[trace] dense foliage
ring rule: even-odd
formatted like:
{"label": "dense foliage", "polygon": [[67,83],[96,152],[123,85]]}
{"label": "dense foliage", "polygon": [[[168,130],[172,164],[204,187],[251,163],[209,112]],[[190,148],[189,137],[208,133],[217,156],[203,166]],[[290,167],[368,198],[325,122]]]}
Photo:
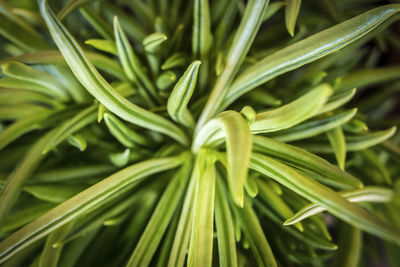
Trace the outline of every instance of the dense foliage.
{"label": "dense foliage", "polygon": [[399,121],[400,35],[397,23],[400,5],[374,0],[301,1],[235,0],[146,0],[76,0],[62,1],[0,0],[0,265],[5,266],[227,266],[368,266],[369,261],[394,266],[400,262],[400,135],[395,133]]}

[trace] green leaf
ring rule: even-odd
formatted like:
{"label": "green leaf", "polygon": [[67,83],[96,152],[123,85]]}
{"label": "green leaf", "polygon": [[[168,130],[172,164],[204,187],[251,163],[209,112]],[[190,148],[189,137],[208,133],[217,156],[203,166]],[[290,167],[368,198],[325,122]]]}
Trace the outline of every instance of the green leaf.
{"label": "green leaf", "polygon": [[213,236],[214,208],[215,186],[216,174],[214,164],[215,160],[213,156],[210,156],[206,150],[202,150],[198,152],[196,164],[198,165],[196,170],[197,174],[195,177],[196,181],[196,186],[194,202],[194,207],[193,205],[194,212],[192,222],[192,226],[189,249],[187,263],[188,261],[188,266],[212,266]]}
{"label": "green leaf", "polygon": [[148,36],[144,39],[142,43],[144,48],[146,52],[150,53],[154,53],[160,50],[161,46],[161,44],[165,42],[167,40],[167,36],[161,33],[156,32]]}
{"label": "green leaf", "polygon": [[308,200],[322,206],[332,214],[348,223],[365,231],[400,245],[400,233],[389,225],[359,206],[346,200],[345,198],[328,188],[316,182],[304,175],[285,165],[266,156],[258,154],[253,154],[250,165],[251,168],[267,176],[272,178]]}
{"label": "green leaf", "polygon": [[340,168],[340,169],[344,170],[346,157],[346,144],[344,135],[341,127],[337,127],[327,132],[327,136],[334,152],[337,161]]}
{"label": "green leaf", "polygon": [[63,245],[57,245],[56,242],[60,239],[67,235],[70,230],[72,226],[72,222],[62,226],[51,233],[49,235],[46,240],[46,242],[40,257],[39,264],[40,267],[57,267],[58,265],[61,254],[62,253]]}
{"label": "green leaf", "polygon": [[289,33],[293,38],[294,35],[294,31],[298,14],[300,9],[301,4],[301,0],[288,0],[285,9],[285,22],[286,28]]}
{"label": "green leaf", "polygon": [[145,88],[151,95],[155,100],[159,101],[156,91],[156,88],[147,76],[143,67],[140,62],[139,58],[135,54],[127,37],[121,27],[118,21],[118,17],[114,17],[114,30],[116,43],[119,57],[123,68],[126,74],[130,80],[136,82],[141,87]]}
{"label": "green leaf", "polygon": [[193,21],[192,44],[192,51],[194,56],[203,60],[207,55],[212,43],[211,25],[210,18],[210,12],[208,0],[194,0],[193,17]]}
{"label": "green leaf", "polygon": [[318,113],[318,114],[323,113],[334,110],[339,107],[340,107],[349,101],[353,98],[356,92],[355,88],[347,90],[337,92],[336,90],[333,95],[329,98],[328,102],[324,105]]}
{"label": "green leaf", "polygon": [[177,53],[173,54],[165,60],[161,67],[162,70],[166,70],[177,67],[184,66],[186,62],[186,58],[184,54],[182,53]]}
{"label": "green leaf", "polygon": [[338,243],[339,249],[336,254],[334,258],[331,267],[351,267],[360,265],[360,261],[363,243],[362,242],[363,238],[362,237],[362,231],[357,228],[344,223],[339,226],[339,238]]}
{"label": "green leaf", "polygon": [[278,1],[270,4],[266,12],[264,13],[263,18],[263,22],[267,20],[274,15],[282,8],[286,6],[288,4],[284,1]]}
{"label": "green leaf", "polygon": [[187,144],[188,142],[186,135],[178,128],[170,122],[160,116],[154,114],[133,104],[116,92],[97,71],[94,67],[88,60],[74,39],[48,8],[46,0],[42,0],[40,5],[42,14],[48,26],[53,38],[71,69],[79,80],[91,94],[95,96],[105,107],[122,118],[130,122],[149,129],[168,135],[176,140],[180,143]]}
{"label": "green leaf", "polygon": [[36,198],[45,201],[53,203],[61,203],[77,194],[88,187],[80,184],[76,185],[66,184],[44,184],[42,185],[28,185],[23,188],[24,191],[27,192]]}
{"label": "green leaf", "polygon": [[35,129],[40,128],[39,125],[42,121],[49,117],[53,113],[50,111],[44,111],[36,113],[21,119],[15,122],[0,132],[0,151],[9,144],[17,139],[23,135]]}
{"label": "green leaf", "polygon": [[85,40],[85,44],[89,45],[101,51],[109,53],[113,55],[118,55],[118,51],[115,42],[110,40],[96,39],[90,39],[86,41]]}
{"label": "green leaf", "polygon": [[317,114],[332,93],[330,86],[326,84],[318,86],[299,98],[288,104],[276,109],[257,114],[254,122],[250,126],[251,131],[256,134],[261,133],[277,131],[289,128],[306,120]]}
{"label": "green leaf", "polygon": [[234,38],[226,56],[226,62],[225,67],[221,74],[217,79],[197,124],[196,132],[198,132],[204,125],[209,120],[220,110],[220,107],[228,91],[230,85],[238,71],[251,46],[261,24],[263,14],[267,7],[269,2],[268,0],[250,0],[248,3],[240,24],[235,34]]}
{"label": "green leaf", "polygon": [[389,67],[385,67],[373,69],[358,70],[343,77],[342,78],[338,90],[343,90],[353,88],[358,88],[358,89],[379,84],[393,80],[397,80],[400,75],[400,66],[393,66]]}
{"label": "green leaf", "polygon": [[[344,197],[351,202],[375,202],[379,203],[392,201],[394,197],[394,191],[384,188],[370,186],[359,189],[348,191],[339,192],[340,195]],[[316,214],[323,212],[326,209],[316,204],[309,204],[301,209],[294,215],[290,218],[284,222],[284,225],[290,225],[296,223]]]}
{"label": "green leaf", "polygon": [[67,139],[68,143],[77,148],[81,151],[83,151],[85,150],[87,146],[87,142],[85,138],[81,135],[79,134],[75,134],[77,135],[69,135]]}
{"label": "green leaf", "polygon": [[93,8],[89,7],[84,7],[80,9],[81,13],[91,25],[102,37],[108,40],[113,40],[113,32],[112,28],[100,15],[95,12]]}
{"label": "green leaf", "polygon": [[52,131],[56,131],[53,136],[49,141],[47,145],[43,150],[43,153],[46,154],[67,138],[72,134],[78,131],[89,124],[96,121],[97,117],[96,111],[97,107],[96,105],[92,105],[85,109],[80,112],[70,119],[59,126]]}
{"label": "green leaf", "polygon": [[237,77],[231,86],[222,106],[226,107],[240,96],[258,86],[270,80],[275,77],[332,53],[363,37],[376,28],[386,20],[400,11],[400,5],[393,4],[380,7],[373,9],[353,18],[318,33],[278,51],[271,55],[266,57],[254,65],[247,69]]}
{"label": "green leaf", "polygon": [[112,163],[116,166],[118,167],[122,167],[128,164],[130,157],[130,149],[128,148],[121,152],[113,153],[109,155],[109,158]]}
{"label": "green leaf", "polygon": [[0,35],[3,36],[11,42],[13,43],[24,51],[29,52],[39,50],[44,50],[49,49],[49,45],[43,40],[37,32],[28,31],[14,20],[4,14],[0,13],[0,21],[2,22],[0,25]]}
{"label": "green leaf", "polygon": [[234,111],[225,111],[217,116],[216,118],[211,120],[201,129],[193,143],[192,147],[192,151],[196,152],[203,146],[208,146],[213,144],[213,142],[217,142],[226,138],[228,183],[231,196],[236,205],[241,206],[243,205],[244,192],[244,185],[247,178],[248,164],[252,148],[252,136],[248,125],[242,116],[238,113]]}
{"label": "green leaf", "polygon": [[389,172],[385,165],[381,161],[379,157],[375,154],[373,150],[369,149],[365,149],[360,151],[364,159],[369,166],[373,167],[380,172],[384,181],[388,184],[390,185],[392,184],[392,180]]}
{"label": "green leaf", "polygon": [[137,133],[131,129],[111,114],[105,111],[104,116],[104,120],[109,130],[114,137],[122,144],[127,147],[131,148],[135,146],[135,144],[144,145],[150,145],[150,142],[143,136]]}
{"label": "green leaf", "polygon": [[55,78],[50,75],[49,74],[26,65],[15,61],[11,61],[6,63],[2,65],[2,70],[4,74],[10,77],[38,85],[44,89],[48,95],[50,95],[63,101],[69,100],[69,96],[63,85]]}
{"label": "green leaf", "polygon": [[255,204],[262,214],[266,216],[277,226],[281,227],[282,230],[297,239],[298,241],[303,242],[308,245],[312,248],[327,250],[331,251],[336,250],[338,246],[321,237],[319,234],[316,234],[311,231],[307,231],[301,232],[290,227],[283,226],[282,220],[258,200],[255,200]]}
{"label": "green leaf", "polygon": [[0,233],[10,232],[15,230],[23,226],[28,223],[37,218],[55,206],[53,203],[34,203],[29,205],[24,206],[24,208],[14,212],[8,215],[3,225],[0,229]]}
{"label": "green leaf", "polygon": [[62,20],[72,12],[82,6],[92,1],[93,0],[69,0],[58,13],[57,16],[60,20]]}
{"label": "green leaf", "polygon": [[190,238],[192,228],[193,220],[195,195],[198,177],[198,173],[197,164],[195,164],[191,175],[189,184],[186,190],[186,194],[180,216],[174,239],[172,246],[168,263],[168,267],[183,267],[184,265]]}
{"label": "green leaf", "polygon": [[189,128],[194,128],[194,121],[193,117],[187,107],[196,85],[199,68],[201,61],[193,61],[189,66],[183,75],[178,81],[172,91],[168,99],[167,107],[168,113],[172,119],[179,123],[180,123]]}
{"label": "green leaf", "polygon": [[11,235],[6,239],[0,243],[0,264],[30,244],[43,237],[52,231],[71,221],[92,208],[97,205],[104,205],[112,199],[131,189],[146,177],[156,173],[164,171],[176,167],[182,163],[183,156],[159,159],[154,159],[140,162],[124,169],[99,182],[59,205],[34,221]]}
{"label": "green leaf", "polygon": [[167,89],[175,82],[176,78],[177,78],[175,73],[171,71],[165,71],[158,76],[156,81],[156,85],[159,90],[165,90]]}
{"label": "green leaf", "polygon": [[[3,64],[12,61],[19,61],[23,62],[27,64],[67,64],[60,51],[53,50],[46,51],[42,51],[29,53],[18,56],[7,58],[0,61]],[[126,80],[125,74],[121,68],[118,63],[111,59],[98,53],[90,52],[85,52],[85,54],[91,63],[92,62],[94,66],[114,76],[121,80]],[[0,84],[3,82],[1,81],[6,79],[0,79]],[[28,90],[30,88],[23,88]]]}
{"label": "green leaf", "polygon": [[[269,204],[270,207],[279,215],[283,218],[286,219],[291,217],[295,214],[293,212],[283,199],[278,195],[269,187],[265,184],[265,182],[258,179],[257,180],[257,185],[259,189],[259,193],[262,200]],[[304,228],[302,224],[301,223],[295,225],[297,229],[301,232],[303,232]]]}
{"label": "green leaf", "polygon": [[47,146],[48,142],[54,135],[55,131],[50,131],[42,137],[33,145],[29,149],[23,157],[18,163],[14,170],[9,176],[5,185],[0,194],[0,202],[2,203],[0,206],[0,226],[2,225],[7,215],[17,200],[21,192],[23,186],[25,182],[32,174],[36,169],[45,156],[42,152],[45,146]]}
{"label": "green leaf", "polygon": [[341,112],[337,114],[319,119],[308,121],[285,130],[270,134],[268,137],[272,138],[279,141],[286,142],[290,142],[300,140],[311,137],[315,136],[333,129],[336,127],[340,126],[349,121],[357,114],[357,108]]}
{"label": "green leaf", "polygon": [[216,181],[215,208],[215,221],[217,236],[219,257],[220,267],[236,267],[238,264],[236,249],[234,228],[232,214],[230,210],[229,203],[226,197],[226,193],[224,188],[221,182],[220,176]]}
{"label": "green leaf", "polygon": [[169,224],[182,196],[190,174],[191,168],[191,160],[189,157],[185,162],[181,169],[173,178],[164,192],[155,209],[152,216],[147,225],[136,247],[127,264],[127,266],[148,266]]}
{"label": "green leaf", "polygon": [[234,207],[234,210],[237,215],[236,217],[239,219],[240,225],[248,241],[253,255],[256,261],[258,266],[269,266],[277,266],[277,264],[270,246],[266,238],[257,216],[254,211],[249,200],[250,199],[246,199],[243,208]]}
{"label": "green leaf", "polygon": [[[396,131],[396,127],[393,127],[386,130],[374,132],[352,136],[345,136],[346,142],[346,149],[348,152],[353,151],[359,151],[376,145],[385,141],[390,138],[394,135]],[[316,153],[332,153],[333,151],[329,144],[325,143],[319,143],[317,140],[312,143],[307,143],[305,142],[298,146],[300,146],[305,148],[311,152]]]}

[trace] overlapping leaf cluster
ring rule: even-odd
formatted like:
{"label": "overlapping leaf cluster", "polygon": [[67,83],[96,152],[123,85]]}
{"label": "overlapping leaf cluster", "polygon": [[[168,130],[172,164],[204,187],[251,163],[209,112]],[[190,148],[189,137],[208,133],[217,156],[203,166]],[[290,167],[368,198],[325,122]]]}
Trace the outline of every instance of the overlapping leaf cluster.
{"label": "overlapping leaf cluster", "polygon": [[377,5],[348,0],[320,1],[316,5],[298,0],[278,1],[259,0],[127,1],[72,0],[68,1],[24,0],[9,3],[0,0],[1,69],[0,86],[0,262],[7,266],[250,266],[354,266],[368,260],[376,242],[383,242],[385,249],[376,259],[384,258],[394,265],[399,261],[400,230],[399,201],[400,149],[396,135],[397,113],[400,67],[388,60],[399,56],[400,40],[390,27],[400,10],[400,4]]}

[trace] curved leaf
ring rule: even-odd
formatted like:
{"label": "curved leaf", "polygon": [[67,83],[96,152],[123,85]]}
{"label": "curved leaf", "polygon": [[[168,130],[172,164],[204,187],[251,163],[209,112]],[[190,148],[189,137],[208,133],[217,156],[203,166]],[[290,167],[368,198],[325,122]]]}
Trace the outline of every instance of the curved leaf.
{"label": "curved leaf", "polygon": [[226,138],[227,156],[227,166],[229,190],[236,205],[243,206],[244,190],[244,184],[247,178],[248,164],[252,148],[252,136],[248,125],[241,115],[234,111],[225,111],[209,122],[201,129],[193,143],[192,150],[196,153],[202,146],[206,146],[213,143],[213,142],[221,140],[221,136]]}
{"label": "curved leaf", "polygon": [[286,28],[290,35],[292,36],[294,35],[294,31],[297,18],[300,8],[301,4],[301,0],[288,0],[285,9],[285,22]]}
{"label": "curved leaf", "polygon": [[168,99],[167,108],[169,114],[172,119],[180,123],[189,128],[194,128],[194,121],[193,117],[190,112],[187,108],[187,106],[194,91],[196,84],[198,72],[199,71],[200,61],[193,61],[189,66],[183,75],[176,84],[170,95]]}
{"label": "curved leaf", "polygon": [[326,84],[319,85],[301,97],[288,104],[276,109],[257,114],[254,122],[249,126],[253,134],[277,131],[289,128],[317,114],[320,109],[321,109],[332,93],[330,86]]}
{"label": "curved leaf", "polygon": [[71,221],[92,208],[100,204],[104,205],[110,200],[131,189],[146,177],[156,173],[164,171],[176,167],[182,163],[183,156],[167,158],[147,160],[126,168],[112,175],[98,183],[92,186],[66,201],[56,207],[26,226],[11,235],[6,239],[0,243],[0,264],[30,244],[41,238],[54,230]]}
{"label": "curved leaf", "polygon": [[111,111],[127,121],[138,125],[167,135],[175,139],[180,143],[187,144],[188,142],[186,135],[177,127],[162,117],[141,108],[133,104],[116,92],[98,72],[88,60],[73,37],[69,34],[65,28],[48,8],[46,0],[41,0],[40,8],[43,16],[47,24],[53,38],[68,64],[78,79],[92,95],[96,97],[101,103]]}
{"label": "curved leaf", "polygon": [[[369,186],[365,188],[348,191],[340,192],[339,194],[344,197],[351,202],[379,202],[377,203],[385,202],[389,202],[393,199],[394,195],[393,191],[389,189]],[[326,209],[316,204],[309,204],[300,210],[290,218],[284,222],[284,225],[290,225],[301,221],[309,217],[322,212]]]}
{"label": "curved leaf", "polygon": [[268,81],[277,76],[316,60],[342,48],[366,35],[385,21],[400,11],[400,5],[396,4],[392,4],[373,9],[362,14],[311,36],[262,59],[261,61],[245,70],[232,84],[222,106],[226,107],[240,96],[258,86]]}
{"label": "curved leaf", "polygon": [[330,213],[356,227],[389,241],[400,244],[400,234],[398,230],[394,229],[389,225],[363,208],[355,204],[348,201],[342,196],[328,188],[299,173],[292,168],[270,158],[259,154],[253,154],[250,165],[251,168],[265,175],[274,179],[303,197],[327,209]]}

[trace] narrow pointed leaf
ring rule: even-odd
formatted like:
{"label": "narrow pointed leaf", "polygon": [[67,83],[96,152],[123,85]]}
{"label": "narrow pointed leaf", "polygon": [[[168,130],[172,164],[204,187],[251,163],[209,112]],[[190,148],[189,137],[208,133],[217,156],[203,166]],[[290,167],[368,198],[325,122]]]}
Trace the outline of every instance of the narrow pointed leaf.
{"label": "narrow pointed leaf", "polygon": [[146,52],[150,53],[154,53],[158,51],[160,48],[162,43],[163,43],[167,40],[167,36],[161,33],[159,33],[157,32],[150,35],[145,38],[142,43],[144,48]]}
{"label": "narrow pointed leaf", "polygon": [[253,154],[250,166],[253,169],[267,176],[272,178],[310,201],[318,204],[327,209],[330,213],[356,227],[389,241],[400,244],[400,234],[398,230],[394,229],[389,225],[363,208],[355,204],[348,201],[342,196],[328,188],[299,173],[292,168],[270,158],[259,154]]}
{"label": "narrow pointed leaf", "polygon": [[190,239],[194,209],[193,209],[195,197],[196,187],[198,177],[199,173],[198,174],[197,163],[193,168],[192,172],[184,201],[175,235],[170,254],[167,267],[183,267],[184,265]]}
{"label": "narrow pointed leaf", "polygon": [[110,40],[96,39],[90,39],[86,41],[85,40],[85,44],[89,45],[101,51],[109,53],[113,55],[118,55],[118,51],[115,42]]}
{"label": "narrow pointed leaf", "polygon": [[178,205],[185,188],[191,169],[191,161],[189,158],[182,167],[182,169],[177,173],[164,192],[155,209],[152,216],[147,225],[136,247],[127,264],[128,267],[139,266],[148,266],[167,228]]}
{"label": "narrow pointed leaf", "polygon": [[47,153],[63,141],[68,138],[68,136],[72,134],[86,126],[91,123],[96,121],[97,116],[96,111],[97,106],[93,105],[80,112],[69,120],[65,122],[54,130],[55,133],[52,139],[50,139],[46,147],[44,148],[43,153]]}
{"label": "narrow pointed leaf", "polygon": [[264,233],[257,216],[255,213],[250,201],[246,200],[243,208],[235,207],[234,211],[237,213],[239,219],[240,225],[248,241],[253,255],[259,267],[260,266],[271,267],[278,266],[274,257],[273,253]]}
{"label": "narrow pointed leaf", "polygon": [[195,57],[202,59],[206,57],[212,43],[211,25],[210,18],[210,13],[209,4],[208,0],[194,0],[193,17],[194,17],[192,39],[192,51]]}
{"label": "narrow pointed leaf", "polygon": [[232,214],[230,210],[229,203],[225,197],[226,193],[224,188],[222,186],[220,179],[216,179],[216,184],[215,207],[215,220],[217,236],[218,243],[219,261],[221,267],[237,267],[237,255],[236,250],[235,237]]}
{"label": "narrow pointed leaf", "polygon": [[228,52],[226,58],[226,62],[224,70],[217,79],[197,124],[196,132],[198,132],[204,124],[214,116],[220,109],[223,100],[228,92],[228,88],[233,80],[249,50],[261,24],[263,15],[268,5],[269,1],[267,0],[252,0],[247,3],[246,9]]}
{"label": "narrow pointed leaf", "polygon": [[255,121],[250,126],[252,133],[261,133],[277,131],[289,128],[317,114],[317,113],[328,99],[332,93],[332,89],[326,83],[313,89],[309,92],[301,97],[288,104],[276,109],[257,114]]}
{"label": "narrow pointed leaf", "polygon": [[256,64],[250,67],[239,76],[230,87],[229,92],[224,101],[223,107],[226,107],[240,96],[258,86],[268,81],[277,76],[316,60],[348,45],[366,35],[385,21],[400,11],[400,5],[396,4],[391,4],[373,9],[362,14],[311,36],[285,48],[271,55],[266,57]]}
{"label": "narrow pointed leaf", "polygon": [[346,157],[346,144],[344,135],[341,127],[337,127],[327,132],[327,136],[334,152],[337,161],[340,168],[340,169],[344,170],[344,168]]}
{"label": "narrow pointed leaf", "polygon": [[[346,142],[346,149],[348,152],[353,151],[359,151],[376,145],[385,141],[390,138],[394,135],[396,131],[396,127],[393,127],[386,130],[379,131],[362,134],[354,136],[345,136]],[[334,151],[327,142],[321,143],[316,141],[312,143],[302,143],[300,146],[305,148],[311,152],[316,153],[331,153]]]}
{"label": "narrow pointed leaf", "polygon": [[300,148],[290,145],[282,143],[266,137],[254,136],[253,141],[254,150],[286,162],[291,165],[304,169],[312,171],[321,175],[327,179],[326,183],[345,189],[362,187],[362,183],[358,179],[334,166],[325,160]]}
{"label": "narrow pointed leaf", "polygon": [[183,75],[178,81],[173,89],[169,98],[168,99],[167,107],[168,113],[172,119],[180,123],[189,128],[194,128],[194,121],[193,117],[187,107],[196,85],[198,72],[199,71],[200,61],[195,61],[190,64],[188,68]]}
{"label": "narrow pointed leaf", "polygon": [[[394,197],[394,192],[389,189],[369,186],[365,188],[348,191],[340,192],[339,194],[344,197],[351,202],[374,202],[378,203],[385,202],[390,202]],[[316,204],[309,204],[300,210],[290,218],[284,222],[284,225],[290,225],[303,220],[309,217],[322,212],[326,209]]]}
{"label": "narrow pointed leaf", "polygon": [[318,135],[319,134],[326,132],[344,124],[352,119],[357,113],[357,109],[353,109],[351,110],[342,112],[325,118],[317,119],[305,122],[285,130],[270,134],[269,137],[284,142],[290,142],[300,140]]}
{"label": "narrow pointed leaf", "polygon": [[110,113],[106,112],[104,115],[104,120],[109,130],[114,137],[124,145],[129,148],[134,147],[135,142],[136,143],[142,145],[148,145],[150,144],[148,140],[146,138],[139,134],[134,131],[127,126]]}
{"label": "narrow pointed leaf", "polygon": [[104,205],[110,200],[127,191],[136,185],[147,176],[173,168],[181,164],[183,157],[171,157],[173,158],[154,159],[138,163],[124,169],[112,175],[59,205],[34,221],[19,230],[0,243],[0,264],[30,244],[43,237],[54,230],[76,218],[96,205]]}
{"label": "narrow pointed leaf", "polygon": [[37,84],[37,85],[47,89],[48,94],[60,99],[64,101],[69,99],[68,93],[66,91],[64,87],[58,80],[47,73],[38,70],[34,68],[18,62],[14,61],[15,62],[11,62],[5,63],[2,67],[3,73],[10,77],[18,79],[32,83]]}
{"label": "narrow pointed leaf", "polygon": [[88,91],[93,95],[106,107],[111,111],[127,121],[152,130],[163,133],[175,139],[180,143],[184,144],[188,143],[186,135],[181,130],[171,123],[163,118],[133,104],[116,92],[105,80],[88,60],[74,39],[49,9],[46,0],[42,0],[40,5],[42,14],[48,26],[53,38],[75,75]]}
{"label": "narrow pointed leaf", "polygon": [[285,22],[286,28],[290,35],[293,36],[297,18],[300,8],[301,4],[301,0],[288,0],[285,9]]}
{"label": "narrow pointed leaf", "polygon": [[76,185],[60,184],[62,185],[54,184],[45,184],[43,185],[27,185],[22,189],[32,195],[38,199],[46,201],[53,203],[61,203],[77,194],[88,187],[80,184]]}
{"label": "narrow pointed leaf", "polygon": [[114,19],[114,29],[116,44],[118,52],[119,57],[124,70],[129,79],[137,83],[142,87],[146,89],[151,95],[153,97],[158,100],[155,87],[147,76],[139,59],[135,54],[129,41],[123,30],[120,25],[117,16]]}

